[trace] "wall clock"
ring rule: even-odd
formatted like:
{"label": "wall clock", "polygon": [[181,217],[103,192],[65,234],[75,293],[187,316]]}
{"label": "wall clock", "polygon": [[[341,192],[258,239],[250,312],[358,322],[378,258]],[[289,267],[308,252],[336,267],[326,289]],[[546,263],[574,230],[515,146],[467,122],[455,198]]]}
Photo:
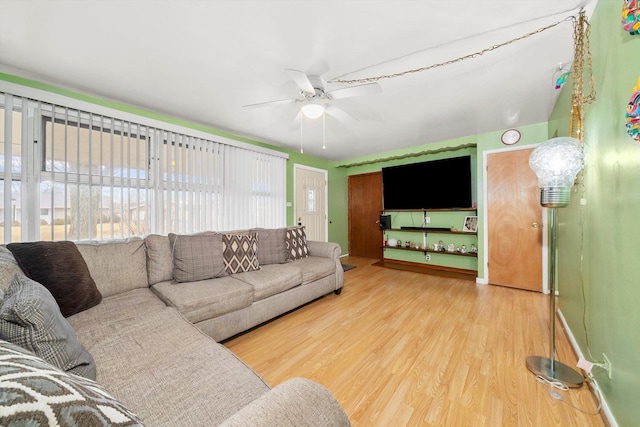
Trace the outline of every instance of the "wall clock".
{"label": "wall clock", "polygon": [[501,139],[502,143],[506,145],[512,145],[516,143],[520,140],[521,136],[521,134],[518,130],[514,129],[510,129],[508,130],[507,130],[502,134]]}

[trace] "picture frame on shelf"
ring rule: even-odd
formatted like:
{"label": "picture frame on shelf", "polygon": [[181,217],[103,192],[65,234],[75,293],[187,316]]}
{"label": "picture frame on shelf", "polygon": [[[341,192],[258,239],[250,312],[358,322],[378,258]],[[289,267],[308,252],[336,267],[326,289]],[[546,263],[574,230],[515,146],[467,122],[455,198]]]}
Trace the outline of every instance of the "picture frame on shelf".
{"label": "picture frame on shelf", "polygon": [[464,221],[463,228],[463,232],[477,232],[477,223],[478,217],[476,216],[466,216]]}

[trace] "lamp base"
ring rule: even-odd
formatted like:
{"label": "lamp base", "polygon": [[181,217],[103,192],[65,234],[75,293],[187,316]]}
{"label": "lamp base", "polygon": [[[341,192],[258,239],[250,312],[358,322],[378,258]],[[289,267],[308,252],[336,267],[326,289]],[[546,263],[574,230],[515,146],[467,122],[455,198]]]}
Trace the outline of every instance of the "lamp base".
{"label": "lamp base", "polygon": [[572,368],[555,360],[553,364],[554,366],[553,373],[551,370],[551,361],[548,357],[534,356],[530,356],[526,358],[526,366],[533,374],[541,376],[551,381],[558,381],[570,388],[580,388],[583,384],[583,376]]}

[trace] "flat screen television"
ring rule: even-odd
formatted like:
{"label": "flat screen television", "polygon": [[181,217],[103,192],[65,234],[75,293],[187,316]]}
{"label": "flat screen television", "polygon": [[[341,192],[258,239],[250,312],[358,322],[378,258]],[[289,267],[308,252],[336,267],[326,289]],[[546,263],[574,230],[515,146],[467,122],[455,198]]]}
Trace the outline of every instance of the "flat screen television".
{"label": "flat screen television", "polygon": [[384,168],[382,169],[384,210],[418,209],[459,209],[472,207],[471,156],[457,157]]}

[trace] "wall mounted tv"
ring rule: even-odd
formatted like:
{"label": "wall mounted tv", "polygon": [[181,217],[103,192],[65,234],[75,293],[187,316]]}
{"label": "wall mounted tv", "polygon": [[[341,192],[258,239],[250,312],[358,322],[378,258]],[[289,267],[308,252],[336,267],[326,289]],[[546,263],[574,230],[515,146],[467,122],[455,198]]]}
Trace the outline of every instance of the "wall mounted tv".
{"label": "wall mounted tv", "polygon": [[472,204],[471,156],[457,157],[384,168],[382,169],[384,210],[418,209],[443,209],[470,208]]}

